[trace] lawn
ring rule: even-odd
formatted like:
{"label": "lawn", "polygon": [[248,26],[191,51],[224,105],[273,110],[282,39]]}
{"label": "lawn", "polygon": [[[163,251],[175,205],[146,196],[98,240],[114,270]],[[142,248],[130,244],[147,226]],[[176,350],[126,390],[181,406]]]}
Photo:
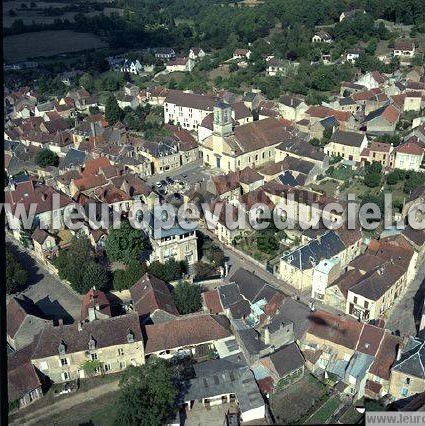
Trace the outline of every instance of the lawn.
{"label": "lawn", "polygon": [[330,419],[337,409],[340,403],[339,397],[333,396],[324,403],[306,422],[308,424],[323,424]]}
{"label": "lawn", "polygon": [[307,375],[292,385],[272,395],[270,403],[272,411],[278,424],[293,424],[298,422],[302,423],[302,419],[306,418],[306,416],[310,416],[325,400],[327,392],[326,386],[309,373]]}
{"label": "lawn", "polygon": [[363,415],[358,412],[355,408],[356,407],[350,407],[346,413],[339,419],[339,422],[343,424],[355,424],[360,421]]}
{"label": "lawn", "polygon": [[326,178],[319,183],[312,184],[310,185],[311,189],[318,191],[323,191],[326,195],[330,197],[334,196],[336,191],[340,184],[339,182],[335,180],[330,178]]}
{"label": "lawn", "polygon": [[4,45],[4,57],[7,62],[15,62],[24,61],[31,58],[54,56],[60,54],[107,47],[107,44],[94,34],[86,33],[82,33],[66,30],[60,31],[45,31],[26,33],[5,37],[3,41]]}

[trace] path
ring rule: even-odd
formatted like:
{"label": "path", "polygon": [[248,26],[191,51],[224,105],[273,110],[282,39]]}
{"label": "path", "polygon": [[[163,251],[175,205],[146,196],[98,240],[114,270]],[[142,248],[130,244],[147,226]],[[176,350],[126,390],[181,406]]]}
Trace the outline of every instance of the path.
{"label": "path", "polygon": [[23,425],[40,424],[45,419],[65,411],[72,409],[80,404],[94,400],[112,392],[118,391],[119,387],[119,380],[106,383],[85,392],[79,392],[72,394],[49,405],[29,412],[21,416],[15,418],[8,424],[15,425]]}

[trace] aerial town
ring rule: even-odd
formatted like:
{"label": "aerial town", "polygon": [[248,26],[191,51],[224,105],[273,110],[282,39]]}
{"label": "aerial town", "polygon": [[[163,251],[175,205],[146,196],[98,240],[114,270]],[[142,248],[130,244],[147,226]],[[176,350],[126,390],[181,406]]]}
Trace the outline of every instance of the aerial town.
{"label": "aerial town", "polygon": [[[276,0],[211,3],[207,1],[161,1],[161,11],[147,0],[105,2],[112,14],[91,4],[49,3],[21,2],[5,1],[4,116],[4,179],[8,420],[10,424],[175,425],[355,424],[364,422],[369,412],[425,411],[425,9],[421,0],[395,1],[395,13],[373,1],[307,1],[303,12],[292,0],[285,6]],[[157,228],[166,211],[182,211],[188,204],[200,212],[195,227],[185,219]],[[59,38],[24,51],[17,37],[37,38],[46,33],[69,33],[62,52]],[[65,50],[73,35],[97,37],[104,44]],[[293,226],[279,227],[272,216],[259,220],[258,213],[275,212],[283,205],[289,210],[282,217]],[[360,220],[350,228],[351,211],[359,212]],[[390,214],[371,216],[373,206]]]}

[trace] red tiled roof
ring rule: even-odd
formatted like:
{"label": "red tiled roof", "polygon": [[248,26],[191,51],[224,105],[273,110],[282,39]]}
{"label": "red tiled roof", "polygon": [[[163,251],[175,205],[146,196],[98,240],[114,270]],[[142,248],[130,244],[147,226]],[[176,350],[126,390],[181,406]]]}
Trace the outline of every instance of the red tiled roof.
{"label": "red tiled roof", "polygon": [[369,355],[375,356],[381,343],[383,337],[386,330],[368,324],[364,324],[357,346],[356,350],[362,353]]}
{"label": "red tiled roof", "polygon": [[425,149],[418,144],[410,141],[407,142],[396,147],[396,151],[402,153],[413,155],[417,155],[420,156],[424,154]]}
{"label": "red tiled roof", "polygon": [[214,314],[218,314],[222,312],[223,312],[223,308],[221,304],[219,295],[217,290],[213,290],[211,291],[203,292],[202,295],[205,307],[208,309],[209,313]]}
{"label": "red tiled roof", "polygon": [[87,161],[85,165],[84,169],[82,173],[83,177],[91,176],[92,175],[96,174],[99,170],[100,168],[104,168],[111,167],[112,165],[109,160],[105,157],[99,157],[99,158]]}
{"label": "red tiled roof", "polygon": [[316,337],[354,350],[355,349],[362,330],[362,324],[348,317],[340,317],[322,310],[313,312],[310,316],[310,326],[308,330],[308,333]]}
{"label": "red tiled roof", "polygon": [[148,316],[153,314],[158,309],[169,313],[169,314],[178,316],[179,314],[170,291],[166,283],[160,279],[148,273],[145,273],[142,278],[133,285],[130,289],[131,296],[133,301],[134,308],[139,315],[140,316]]}
{"label": "red tiled roof", "polygon": [[390,371],[391,367],[396,359],[398,347],[402,344],[402,338],[391,334],[387,332],[385,334],[378,351],[375,360],[372,365],[370,369],[370,373],[381,378],[385,380],[389,380],[390,376]]}
{"label": "red tiled roof", "polygon": [[110,303],[106,296],[104,292],[94,289],[90,289],[83,297],[81,309],[81,321],[85,321],[89,315],[88,311],[90,306],[94,308],[103,315],[111,317],[111,310]]}
{"label": "red tiled roof", "polygon": [[229,322],[227,318],[221,315],[190,314],[167,322],[145,326],[146,338],[145,353],[149,354],[169,349],[201,344],[226,338],[232,336],[229,327]]}
{"label": "red tiled roof", "polygon": [[312,106],[306,111],[306,115],[308,115],[311,117],[325,118],[333,116],[339,121],[345,122],[349,120],[351,116],[351,113],[349,112],[335,110],[331,108],[320,106]]}

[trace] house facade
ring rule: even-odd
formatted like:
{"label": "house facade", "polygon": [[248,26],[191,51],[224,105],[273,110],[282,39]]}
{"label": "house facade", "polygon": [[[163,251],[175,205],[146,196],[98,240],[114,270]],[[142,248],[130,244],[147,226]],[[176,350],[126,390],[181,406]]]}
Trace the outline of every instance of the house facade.
{"label": "house facade", "polygon": [[35,349],[31,358],[34,366],[55,383],[61,383],[87,377],[91,375],[107,374],[121,371],[130,365],[143,365],[145,360],[143,340],[138,314],[128,314],[122,316],[105,319],[99,319],[91,322],[68,325],[46,326],[37,338]]}

